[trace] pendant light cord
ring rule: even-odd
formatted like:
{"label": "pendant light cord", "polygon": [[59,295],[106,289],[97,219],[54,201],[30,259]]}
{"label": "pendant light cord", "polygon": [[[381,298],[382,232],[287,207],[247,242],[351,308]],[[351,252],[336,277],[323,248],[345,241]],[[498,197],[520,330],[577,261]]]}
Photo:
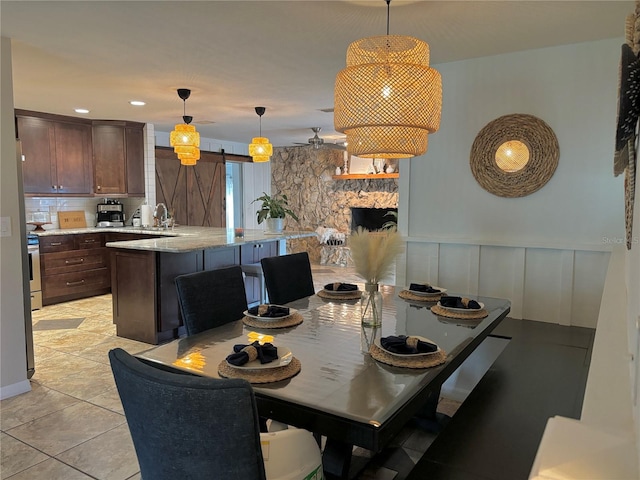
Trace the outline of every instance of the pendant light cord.
{"label": "pendant light cord", "polygon": [[385,0],[387,4],[387,26],[386,31],[388,37],[389,34],[389,27],[390,9],[390,4],[391,0]]}

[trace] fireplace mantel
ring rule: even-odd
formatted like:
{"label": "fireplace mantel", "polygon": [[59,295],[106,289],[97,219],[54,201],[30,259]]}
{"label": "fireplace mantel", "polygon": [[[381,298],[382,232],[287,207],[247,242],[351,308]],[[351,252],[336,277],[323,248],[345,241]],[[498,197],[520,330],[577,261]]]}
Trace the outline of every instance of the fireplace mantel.
{"label": "fireplace mantel", "polygon": [[347,180],[368,179],[372,180],[383,179],[392,179],[399,178],[399,173],[385,173],[381,174],[358,174],[334,175],[331,177],[335,180]]}

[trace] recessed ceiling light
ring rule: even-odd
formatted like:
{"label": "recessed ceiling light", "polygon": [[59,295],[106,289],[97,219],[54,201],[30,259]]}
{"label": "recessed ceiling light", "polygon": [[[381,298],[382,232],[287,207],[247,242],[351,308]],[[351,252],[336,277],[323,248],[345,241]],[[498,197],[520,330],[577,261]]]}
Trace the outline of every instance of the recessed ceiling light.
{"label": "recessed ceiling light", "polygon": [[85,114],[89,113],[89,110],[84,108],[76,108],[74,111],[77,113]]}
{"label": "recessed ceiling light", "polygon": [[144,106],[146,103],[143,101],[133,100],[129,102],[129,103],[134,106]]}

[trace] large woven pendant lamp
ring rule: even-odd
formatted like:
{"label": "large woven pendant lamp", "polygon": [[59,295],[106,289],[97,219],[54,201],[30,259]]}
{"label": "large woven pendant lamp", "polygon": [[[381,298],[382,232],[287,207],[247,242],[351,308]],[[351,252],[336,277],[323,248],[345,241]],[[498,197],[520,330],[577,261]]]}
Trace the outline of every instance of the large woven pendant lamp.
{"label": "large woven pendant lamp", "polygon": [[181,162],[182,165],[195,165],[200,158],[200,136],[194,126],[190,125],[193,116],[186,116],[186,101],[190,96],[191,90],[182,88],[177,90],[178,95],[183,101],[183,124],[177,124],[174,129],[170,134],[170,143]]}
{"label": "large woven pendant lamp", "polygon": [[254,162],[268,162],[273,152],[273,146],[269,142],[268,138],[261,136],[261,118],[267,109],[264,107],[255,107],[255,110],[260,119],[260,130],[259,137],[254,137],[251,144],[249,146],[249,154],[253,159]]}
{"label": "large woven pendant lamp", "polygon": [[347,49],[346,68],[339,72],[336,78],[334,96],[334,130],[347,134],[347,153],[366,158],[406,158],[426,153],[428,134],[437,131],[440,125],[442,94],[442,85],[440,73],[429,67],[429,47],[426,42],[410,36],[389,35],[389,12],[390,0],[385,0],[387,7],[387,35],[364,38],[353,42]]}

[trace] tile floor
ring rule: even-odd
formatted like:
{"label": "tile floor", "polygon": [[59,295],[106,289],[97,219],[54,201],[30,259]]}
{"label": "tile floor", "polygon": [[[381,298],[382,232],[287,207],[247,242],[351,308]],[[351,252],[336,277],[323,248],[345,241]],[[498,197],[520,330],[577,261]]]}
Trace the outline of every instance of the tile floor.
{"label": "tile floor", "polygon": [[[112,322],[111,294],[44,307],[33,314],[36,371],[31,380],[32,391],[0,402],[0,439],[1,451],[0,478],[15,480],[77,480],[90,479],[113,480],[140,479],[139,467],[122,408],[109,365],[107,354],[111,348],[121,347],[134,355],[151,347],[147,344],[117,337]],[[356,477],[363,480],[402,480],[436,436],[409,425],[385,450],[377,455]],[[360,281],[350,268],[315,265],[312,270],[317,289],[337,278],[346,282]],[[354,467],[362,466],[371,454],[361,449],[355,449]],[[458,403],[442,399],[439,410],[452,415],[458,407]]]}

